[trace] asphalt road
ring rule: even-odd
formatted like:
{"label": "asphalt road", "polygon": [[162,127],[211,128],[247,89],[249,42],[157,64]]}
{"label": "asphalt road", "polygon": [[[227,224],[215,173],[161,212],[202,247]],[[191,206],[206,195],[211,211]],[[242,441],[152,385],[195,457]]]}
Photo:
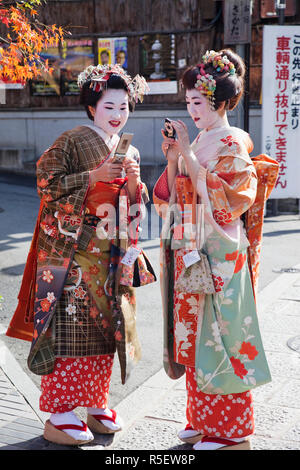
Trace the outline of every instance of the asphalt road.
{"label": "asphalt road", "polygon": [[[0,313],[0,330],[1,338],[9,347],[12,353],[36,385],[40,388],[40,377],[30,373],[27,368],[26,361],[30,344],[26,342],[6,337],[4,333],[17,305],[17,297],[38,211],[39,201],[35,187],[35,179],[27,176],[0,173],[0,293],[4,298],[3,307]],[[137,323],[143,354],[142,360],[135,368],[128,382],[123,386],[120,382],[120,374],[117,357],[115,361],[110,390],[110,406],[115,406],[162,367],[162,320],[159,282],[136,289],[138,310]],[[261,272],[259,289],[261,290],[279,275],[280,269],[292,267],[300,263],[300,219],[298,214],[289,213],[280,215],[276,217],[266,217],[264,227],[264,241],[261,259]],[[149,215],[144,223],[142,244],[159,276],[159,240],[160,222],[154,210],[149,206]]]}

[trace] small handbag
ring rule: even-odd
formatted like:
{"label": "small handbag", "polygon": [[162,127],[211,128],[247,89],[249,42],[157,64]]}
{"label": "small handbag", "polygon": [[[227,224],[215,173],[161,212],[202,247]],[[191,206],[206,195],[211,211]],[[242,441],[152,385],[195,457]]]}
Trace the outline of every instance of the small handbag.
{"label": "small handbag", "polygon": [[[150,262],[143,249],[140,249],[137,257],[134,262],[127,263],[122,263],[122,260],[120,260],[117,278],[120,285],[130,287],[138,287],[146,285],[151,283],[156,282],[157,279],[153,268]],[[136,232],[131,238],[133,242],[130,248],[137,249],[139,227],[137,223],[136,228]],[[128,253],[128,241],[126,240],[123,245],[121,240],[122,247],[125,252],[125,257]],[[141,214],[141,205],[139,208],[139,214]]]}
{"label": "small handbag", "polygon": [[138,287],[146,285],[151,283],[156,282],[157,279],[153,268],[148,258],[142,249],[134,263],[132,265],[122,264],[121,268],[120,279],[119,283],[126,286],[131,287]]}
{"label": "small handbag", "polygon": [[[175,281],[174,287],[177,291],[185,293],[192,293],[197,294],[201,293],[206,294],[212,294],[216,293],[210,264],[207,255],[203,252],[204,236],[204,207],[200,203],[196,208],[197,195],[194,190],[193,199],[193,204],[192,208],[193,216],[193,220],[200,229],[197,231],[196,242],[197,250],[200,258],[197,262],[186,268],[186,266]],[[200,239],[198,238],[200,233]]]}

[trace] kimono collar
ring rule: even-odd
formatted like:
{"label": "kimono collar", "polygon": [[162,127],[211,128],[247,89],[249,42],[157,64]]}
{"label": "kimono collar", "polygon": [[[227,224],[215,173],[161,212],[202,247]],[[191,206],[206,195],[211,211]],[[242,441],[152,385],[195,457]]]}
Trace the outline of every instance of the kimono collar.
{"label": "kimono collar", "polygon": [[[223,127],[214,128],[208,131],[201,131],[191,145],[191,147],[199,162],[203,166],[207,168],[210,161],[214,161],[221,156],[227,156],[231,155],[249,162],[250,160],[249,154],[253,149],[253,143],[248,133],[236,127],[226,126],[221,126]],[[182,156],[180,156],[178,164],[179,170],[181,174],[187,174],[184,161]],[[238,146],[230,144],[232,139],[238,144]]]}
{"label": "kimono collar", "polygon": [[202,130],[198,135],[192,144],[195,148],[201,139],[201,143],[205,141],[206,142],[214,139],[218,140],[220,135],[224,133],[224,135],[231,134],[235,138],[239,140],[244,144],[246,148],[248,153],[251,153],[253,149],[253,143],[248,133],[241,129],[233,126],[224,126],[206,130]]}
{"label": "kimono collar", "polygon": [[117,134],[113,134],[111,137],[101,128],[97,126],[93,125],[86,125],[93,130],[102,138],[109,149],[110,151],[112,150],[114,146],[116,146],[119,141],[120,138],[119,137]]}

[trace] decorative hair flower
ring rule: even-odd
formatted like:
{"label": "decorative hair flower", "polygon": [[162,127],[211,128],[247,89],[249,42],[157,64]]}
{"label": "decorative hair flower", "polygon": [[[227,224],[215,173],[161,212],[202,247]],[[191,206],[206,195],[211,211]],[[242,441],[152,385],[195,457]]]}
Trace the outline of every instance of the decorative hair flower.
{"label": "decorative hair flower", "polygon": [[131,100],[136,102],[139,100],[141,103],[143,100],[143,96],[150,90],[144,77],[137,75],[132,79],[130,75],[128,75],[122,67],[117,64],[111,64],[107,65],[99,65],[95,66],[89,65],[78,77],[78,85],[80,89],[88,81],[92,81],[90,86],[94,91],[98,92],[103,89],[111,75],[117,75],[121,77],[126,84],[127,89]]}
{"label": "decorative hair flower", "polygon": [[206,65],[211,64],[214,69],[216,69],[216,72],[221,72],[225,71],[232,75],[237,71],[226,55],[222,56],[222,54],[212,50],[206,52],[202,57],[202,63],[198,64],[199,69],[200,73],[197,76],[197,80],[195,84],[195,88],[208,97],[212,108],[214,111],[214,104],[215,102],[214,93],[216,89],[216,81],[211,74],[206,73],[205,68]]}
{"label": "decorative hair flower", "polygon": [[223,72],[224,70],[233,75],[236,71],[234,64],[230,61],[226,55],[223,56],[223,55],[215,51],[211,50],[212,51],[206,51],[206,52],[202,57],[203,63],[205,64],[209,64],[211,63],[214,68],[215,68],[217,72]]}
{"label": "decorative hair flower", "polygon": [[218,56],[218,54],[217,52],[213,50],[209,51],[207,50],[205,54],[202,57],[203,63],[206,64],[211,63],[215,56]]}
{"label": "decorative hair flower", "polygon": [[216,82],[212,75],[209,74],[205,72],[204,68],[204,64],[203,63],[198,65],[199,66],[200,74],[197,75],[197,80],[195,84],[195,88],[201,92],[203,94],[208,96],[212,109],[214,109],[214,94],[216,87]]}
{"label": "decorative hair flower", "polygon": [[218,56],[213,59],[212,63],[217,72],[221,72],[226,71],[233,75],[235,72],[235,68],[233,64],[233,63],[230,62],[226,55],[224,56]]}

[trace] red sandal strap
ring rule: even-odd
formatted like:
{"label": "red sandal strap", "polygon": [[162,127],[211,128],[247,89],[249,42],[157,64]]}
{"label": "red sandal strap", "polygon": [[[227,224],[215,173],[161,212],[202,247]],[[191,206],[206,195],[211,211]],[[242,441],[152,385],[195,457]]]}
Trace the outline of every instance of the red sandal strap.
{"label": "red sandal strap", "polygon": [[54,425],[52,422],[51,424],[56,428],[59,430],[63,430],[61,431],[68,429],[77,430],[87,432],[88,428],[86,423],[82,421],[81,420],[82,425],[68,424],[58,425]]}
{"label": "red sandal strap", "polygon": [[194,431],[194,428],[189,424],[187,424],[185,428],[185,430],[190,430]]}
{"label": "red sandal strap", "polygon": [[105,420],[113,422],[115,425],[116,423],[116,418],[117,414],[115,410],[111,409],[110,411],[112,412],[112,417],[102,414],[91,415],[93,418],[99,421],[103,421]]}
{"label": "red sandal strap", "polygon": [[227,446],[232,446],[240,444],[244,441],[236,442],[225,438],[221,438],[209,436],[204,436],[201,441],[202,443],[205,442],[209,442],[226,445]]}

